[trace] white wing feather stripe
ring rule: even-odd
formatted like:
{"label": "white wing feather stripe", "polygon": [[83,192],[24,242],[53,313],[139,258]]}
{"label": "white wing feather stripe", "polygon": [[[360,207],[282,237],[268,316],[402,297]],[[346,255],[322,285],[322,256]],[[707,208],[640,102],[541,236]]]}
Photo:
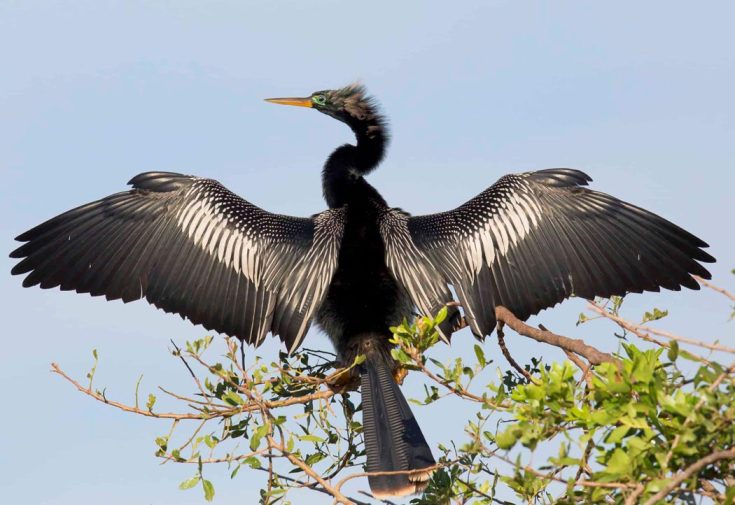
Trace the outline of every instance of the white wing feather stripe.
{"label": "white wing feather stripe", "polygon": [[233,251],[235,243],[237,240],[237,232],[232,231],[229,236],[226,250],[225,251],[225,265],[229,267],[233,260]]}
{"label": "white wing feather stripe", "polygon": [[198,208],[201,204],[201,201],[196,200],[184,208],[181,212],[179,216],[179,224],[182,229],[186,230],[192,217]]}
{"label": "white wing feather stripe", "polygon": [[494,262],[495,258],[495,250],[493,242],[487,229],[480,231],[479,235],[483,245],[483,248],[487,264],[490,265]]}
{"label": "white wing feather stripe", "polygon": [[[258,253],[258,245],[249,235],[238,230],[232,231],[227,229],[227,221],[224,216],[225,209],[209,198],[202,201],[197,200],[180,211],[177,221],[181,229],[201,248],[239,273],[241,273],[258,287],[260,281],[257,270],[256,260]],[[215,249],[221,228],[224,230],[220,238],[216,255]],[[198,192],[193,189],[190,194]]]}
{"label": "white wing feather stripe", "polygon": [[[241,254],[242,240],[242,236],[238,231],[234,235],[234,249],[232,253],[232,267],[237,273],[241,273],[241,261],[242,257]],[[242,273],[245,274],[245,272]]]}
{"label": "white wing feather stripe", "polygon": [[214,227],[211,237],[208,244],[208,251],[210,255],[214,256],[218,245],[219,245],[218,240],[222,234],[223,230],[225,230],[225,222],[223,218],[220,218]]}
{"label": "white wing feather stripe", "polygon": [[226,248],[228,243],[230,234],[230,230],[226,227],[225,227],[221,237],[220,238],[219,246],[218,251],[218,257],[219,261],[225,263],[226,252]]}
{"label": "white wing feather stripe", "polygon": [[503,216],[507,226],[509,233],[511,237],[511,241],[514,246],[518,241],[523,238],[523,229],[518,220],[516,213],[517,212],[514,205],[509,200],[508,204],[507,211]]}
{"label": "white wing feather stripe", "polygon": [[[508,237],[508,243],[507,247],[509,248],[517,243],[517,238],[515,230],[510,219],[509,211],[499,213],[499,217],[502,222],[503,227]],[[507,248],[506,251],[507,254]]]}
{"label": "white wing feather stripe", "polygon": [[[333,272],[336,268],[336,259],[338,255],[338,248],[341,242],[341,230],[336,230],[334,226],[330,227],[330,223],[324,221],[335,218],[331,215],[321,214],[316,219],[316,226],[312,246],[304,257],[294,268],[300,270],[299,276],[287,298],[292,299],[304,278],[307,284],[303,290],[306,295],[297,307],[298,311],[304,315],[295,340],[288,352],[292,352],[301,344],[311,317],[318,307],[315,301],[325,293]],[[314,267],[318,269],[315,273]],[[326,257],[327,261],[323,261]]]}
{"label": "white wing feather stripe", "polygon": [[474,275],[480,272],[483,256],[486,263],[490,268],[499,255],[506,256],[510,248],[517,245],[537,227],[541,216],[539,207],[527,196],[519,191],[506,194],[497,211],[486,220],[477,232],[462,240],[461,245],[470,272]]}
{"label": "white wing feather stripe", "polygon": [[[397,274],[400,278],[402,283],[416,305],[422,313],[429,314],[436,308],[430,305],[442,303],[442,297],[431,280],[432,276],[426,266],[428,261],[423,252],[418,249],[412,241],[405,224],[407,219],[405,216],[394,216],[383,218],[381,226],[390,228],[381,232],[391,237],[391,241],[386,241],[386,258],[389,269]],[[396,218],[403,221],[402,223],[395,223]]]}

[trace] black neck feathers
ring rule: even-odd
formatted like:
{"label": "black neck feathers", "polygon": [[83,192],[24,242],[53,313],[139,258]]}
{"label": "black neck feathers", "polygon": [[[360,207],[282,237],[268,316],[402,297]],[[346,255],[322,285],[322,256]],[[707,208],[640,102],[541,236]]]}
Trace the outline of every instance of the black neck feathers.
{"label": "black neck feathers", "polygon": [[341,119],[353,130],[357,141],[356,145],[346,144],[336,149],[330,156],[325,164],[322,177],[324,197],[331,208],[340,207],[348,203],[356,202],[366,198],[385,203],[376,190],[365,181],[363,176],[371,172],[382,161],[388,142],[388,138],[385,124],[381,116],[370,107],[365,107],[357,110],[346,109],[347,115]]}

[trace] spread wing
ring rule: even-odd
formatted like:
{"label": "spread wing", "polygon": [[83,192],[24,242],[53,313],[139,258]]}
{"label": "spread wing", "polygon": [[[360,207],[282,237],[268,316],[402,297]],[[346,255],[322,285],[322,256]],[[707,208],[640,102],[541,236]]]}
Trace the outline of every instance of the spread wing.
{"label": "spread wing", "polygon": [[310,218],[298,218],[269,213],[235,195],[216,181],[172,173],[148,172],[137,176],[130,181],[134,189],[115,194],[64,213],[18,236],[17,240],[24,242],[10,257],[23,258],[12,270],[12,274],[27,274],[23,286],[56,287],[127,302],[145,297],[151,303],[165,311],[177,313],[195,323],[258,345],[269,331],[281,337],[291,352],[300,344],[334,274],[344,225],[343,210],[328,210]]}
{"label": "spread wing", "polygon": [[523,320],[571,296],[588,298],[624,295],[629,292],[658,291],[661,287],[677,291],[683,286],[693,289],[700,287],[691,274],[710,279],[710,273],[698,262],[713,262],[714,258],[701,249],[708,245],[688,232],[659,216],[606,194],[584,188],[591,179],[582,172],[570,169],[551,169],[503,177],[491,187],[454,210],[431,215],[411,217],[392,208],[383,220],[385,224],[386,262],[422,312],[431,313],[452,299],[447,285],[454,287],[474,335],[489,335],[495,327],[495,306],[504,305]]}

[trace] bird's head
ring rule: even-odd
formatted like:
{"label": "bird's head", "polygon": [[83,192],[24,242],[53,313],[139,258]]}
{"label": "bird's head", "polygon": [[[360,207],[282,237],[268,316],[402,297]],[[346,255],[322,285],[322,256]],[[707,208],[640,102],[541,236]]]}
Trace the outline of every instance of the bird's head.
{"label": "bird's head", "polygon": [[339,89],[317,91],[306,97],[274,98],[265,99],[269,102],[279,104],[306,107],[315,109],[347,124],[355,131],[371,136],[380,132],[384,126],[384,121],[382,117],[377,111],[375,100],[366,93],[366,89],[361,84],[352,84]]}

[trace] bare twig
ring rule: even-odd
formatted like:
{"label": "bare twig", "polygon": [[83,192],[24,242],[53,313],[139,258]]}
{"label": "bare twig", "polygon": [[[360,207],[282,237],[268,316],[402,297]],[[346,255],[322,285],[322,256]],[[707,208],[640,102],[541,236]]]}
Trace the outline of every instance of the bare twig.
{"label": "bare twig", "polygon": [[735,301],[735,294],[732,293],[723,288],[717,286],[699,276],[693,275],[692,277],[698,282],[706,287],[719,293],[725,296],[731,300],[731,301]]}
{"label": "bare twig", "polygon": [[[125,411],[149,417],[168,419],[194,419],[198,420],[214,418],[223,415],[223,412],[213,413],[182,414],[172,413],[156,413],[126,405],[106,398],[101,394],[83,386],[64,372],[57,363],[51,363],[52,372],[59,375],[72,384],[81,392],[101,402]],[[227,413],[232,414],[238,411],[235,409],[229,409]]]}
{"label": "bare twig", "polygon": [[[642,334],[652,334],[672,340],[716,351],[720,351],[735,354],[735,348],[730,347],[719,344],[713,344],[681,336],[664,331],[641,325],[635,324],[609,312],[593,302],[589,302],[588,307],[591,310],[615,322],[620,326],[634,333],[639,336]],[[661,342],[655,342],[665,347],[669,347]]]}
{"label": "bare twig", "polygon": [[306,474],[317,482],[334,497],[336,503],[340,503],[344,505],[354,505],[356,503],[341,493],[339,485],[333,486],[319,475],[314,469],[292,453],[288,451],[285,447],[277,442],[272,436],[268,435],[267,438],[269,446],[279,452],[293,464],[298,467]]}
{"label": "bare twig", "polygon": [[200,380],[193,371],[186,360],[182,354],[180,349],[172,339],[169,339],[175,350],[175,355],[178,356],[186,367],[201,393],[208,403],[211,403],[210,396],[206,392],[201,384]]}
{"label": "bare twig", "polygon": [[498,344],[502,353],[511,366],[522,375],[530,382],[538,385],[538,381],[526,370],[519,365],[510,354],[505,344],[503,328],[504,324],[501,320],[497,325],[496,330]]}
{"label": "bare twig", "polygon": [[638,499],[645,490],[645,486],[638,484],[631,494],[625,499],[624,505],[636,505]]}
{"label": "bare twig", "polygon": [[594,442],[592,437],[590,437],[586,445],[582,456],[580,461],[579,468],[575,476],[575,481],[579,481],[582,475],[588,467],[588,460],[594,447]]}
{"label": "bare twig", "polygon": [[586,364],[575,354],[569,351],[565,350],[564,351],[568,359],[571,361],[581,370],[583,379],[586,383],[589,388],[592,384],[592,378],[590,372],[592,365],[590,364]]}
{"label": "bare twig", "polygon": [[414,470],[383,471],[377,472],[362,472],[351,474],[343,478],[334,486],[336,490],[340,490],[342,486],[351,480],[362,477],[390,475],[415,475],[433,472],[438,469],[448,466],[455,462],[448,462],[446,463],[439,463],[422,469]]}
{"label": "bare twig", "polygon": [[[300,489],[301,488],[311,489],[318,492],[332,496],[328,490],[319,487],[318,483],[314,482],[306,482],[278,473],[273,474],[280,479],[297,485]],[[354,498],[348,498],[356,505],[370,505],[369,503],[358,500]],[[270,471],[266,468],[257,468],[257,470],[268,473]]]}

